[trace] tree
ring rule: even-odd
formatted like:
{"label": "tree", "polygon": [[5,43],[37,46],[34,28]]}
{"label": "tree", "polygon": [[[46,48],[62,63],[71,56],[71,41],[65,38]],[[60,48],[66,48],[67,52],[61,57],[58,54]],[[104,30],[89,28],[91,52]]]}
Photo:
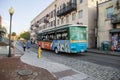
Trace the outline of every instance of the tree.
{"label": "tree", "polygon": [[12,36],[16,36],[16,33],[14,32],[12,32]]}
{"label": "tree", "polygon": [[30,33],[28,31],[23,33],[21,35],[20,33],[20,38],[24,38],[25,40],[29,40],[30,38]]}

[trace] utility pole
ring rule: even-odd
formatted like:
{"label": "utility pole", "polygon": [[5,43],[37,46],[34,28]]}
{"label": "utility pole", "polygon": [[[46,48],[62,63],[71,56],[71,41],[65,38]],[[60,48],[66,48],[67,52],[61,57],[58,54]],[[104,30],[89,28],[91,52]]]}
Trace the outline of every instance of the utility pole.
{"label": "utility pole", "polygon": [[56,3],[55,5],[55,16],[54,14],[55,18],[55,23],[54,24],[56,29],[56,14],[57,16],[56,9]]}
{"label": "utility pole", "polygon": [[95,48],[97,48],[98,38],[97,40],[98,36],[98,17],[99,19],[98,15],[99,11],[98,6],[98,1],[96,1],[96,21],[95,34]]}

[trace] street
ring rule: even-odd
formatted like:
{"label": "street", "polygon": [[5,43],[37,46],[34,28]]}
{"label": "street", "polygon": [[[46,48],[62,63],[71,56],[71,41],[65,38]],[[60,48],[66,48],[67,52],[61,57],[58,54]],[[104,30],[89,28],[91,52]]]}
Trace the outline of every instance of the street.
{"label": "street", "polygon": [[[120,69],[120,65],[119,60],[120,62],[120,57],[118,56],[105,55],[103,54],[104,55],[92,53],[87,52],[87,53],[72,54],[65,53],[55,54],[53,51],[43,50],[43,52],[42,56],[47,57],[50,59],[54,59],[50,57],[58,57],[59,56],[58,60],[60,57],[70,58],[74,58],[73,59],[85,61],[97,64],[102,65],[107,67],[111,67],[115,68]],[[35,48],[30,49],[32,50],[32,51],[37,53],[37,49]]]}
{"label": "street", "polygon": [[[97,78],[99,80],[119,80],[120,78],[120,67],[119,60],[120,62],[120,57],[116,56],[104,55],[92,53],[86,52],[88,53],[76,54],[69,54],[65,53],[55,54],[53,51],[43,50],[42,55],[42,57],[44,57],[48,59],[50,61],[58,63],[63,64],[76,70],[80,72],[82,72],[93,77]],[[37,55],[37,47],[34,45],[32,45],[31,51],[36,53]]]}
{"label": "street", "polygon": [[[119,69],[120,71],[120,65],[119,60],[120,62],[120,57],[118,56],[104,55],[92,53],[86,52],[88,53],[76,54],[69,54],[65,53],[55,54],[53,51],[43,50],[42,57],[45,57],[50,60],[54,62],[60,63],[68,66],[76,70],[84,73],[94,77],[97,78],[101,79],[102,80],[110,80],[109,78],[113,77],[111,78],[114,80],[118,80],[117,77],[120,76],[119,73],[120,73]],[[31,48],[32,51],[37,53],[37,48]]]}
{"label": "street", "polygon": [[[1,72],[0,77],[5,74],[4,78],[0,80],[8,80],[10,75],[11,80],[15,78],[15,76],[11,76],[13,71],[8,72],[9,74],[7,75],[7,69],[12,69],[14,62],[17,66],[13,70],[16,71],[19,66],[20,61],[28,65],[28,66],[38,67],[38,73],[39,68],[44,69],[50,73],[55,79],[60,80],[120,80],[120,0],[61,0],[49,0],[45,1],[39,0],[34,1],[30,0],[28,5],[24,0],[13,0],[5,2],[4,1],[0,3],[1,10],[0,8],[0,46]],[[40,77],[40,79],[44,80],[54,80],[46,77],[41,73],[45,78],[43,79],[38,75],[36,73],[35,75]],[[24,68],[24,64],[22,64],[21,68]],[[33,80],[30,77],[28,80]],[[23,7],[27,5],[29,7]],[[20,77],[19,80],[23,80]],[[8,61],[11,59],[11,62]],[[3,63],[6,62],[6,65]],[[8,63],[13,63],[11,64],[7,64]],[[6,70],[6,73],[3,71]],[[22,3],[22,7],[21,4],[19,4]]]}

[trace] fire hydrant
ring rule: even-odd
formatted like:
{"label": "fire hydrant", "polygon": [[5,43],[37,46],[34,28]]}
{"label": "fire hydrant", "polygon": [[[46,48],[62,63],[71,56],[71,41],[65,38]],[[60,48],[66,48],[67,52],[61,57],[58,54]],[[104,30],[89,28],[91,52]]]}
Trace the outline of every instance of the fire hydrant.
{"label": "fire hydrant", "polygon": [[42,51],[40,45],[38,48],[38,58],[41,58],[41,55]]}

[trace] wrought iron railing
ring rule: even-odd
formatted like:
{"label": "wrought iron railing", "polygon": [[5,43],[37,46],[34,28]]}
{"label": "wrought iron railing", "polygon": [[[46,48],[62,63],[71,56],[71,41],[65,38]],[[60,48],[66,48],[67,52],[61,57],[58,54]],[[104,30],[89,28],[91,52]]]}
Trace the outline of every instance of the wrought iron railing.
{"label": "wrought iron railing", "polygon": [[113,24],[120,23],[120,13],[116,14],[113,14],[111,20],[112,25]]}
{"label": "wrought iron railing", "polygon": [[77,7],[76,3],[70,3],[69,1],[68,5],[57,11],[57,15],[58,17],[61,16],[65,15],[77,9]]}

